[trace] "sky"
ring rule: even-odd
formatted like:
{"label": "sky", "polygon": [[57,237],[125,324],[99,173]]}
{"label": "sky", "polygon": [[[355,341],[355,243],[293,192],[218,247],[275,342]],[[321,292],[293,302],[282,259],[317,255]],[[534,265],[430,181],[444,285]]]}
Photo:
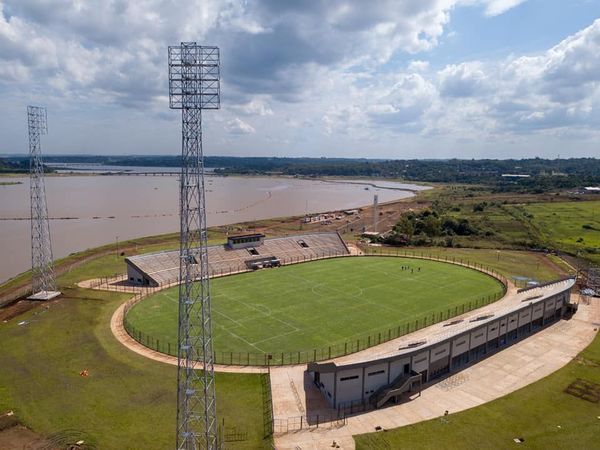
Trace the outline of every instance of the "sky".
{"label": "sky", "polygon": [[180,150],[180,111],[168,109],[167,47],[187,40],[221,48],[221,110],[203,111],[204,152],[208,155],[392,158],[445,158],[600,157],[600,0],[202,0],[198,1],[118,0],[0,0],[0,154],[27,153],[26,105],[47,106],[49,134],[43,137],[42,147],[45,154],[178,154]]}

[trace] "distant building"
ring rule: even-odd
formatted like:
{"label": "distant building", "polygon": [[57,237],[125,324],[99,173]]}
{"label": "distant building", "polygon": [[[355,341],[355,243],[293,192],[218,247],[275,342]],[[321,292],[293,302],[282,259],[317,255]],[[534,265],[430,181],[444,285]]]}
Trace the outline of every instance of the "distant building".
{"label": "distant building", "polygon": [[505,178],[529,178],[532,176],[528,174],[502,174],[501,176]]}
{"label": "distant building", "polygon": [[253,234],[230,236],[227,239],[227,246],[231,249],[249,248],[258,246],[262,245],[266,235],[258,233],[257,234]]}
{"label": "distant building", "polygon": [[597,194],[600,193],[600,187],[584,187],[584,191],[587,193],[593,193]]}

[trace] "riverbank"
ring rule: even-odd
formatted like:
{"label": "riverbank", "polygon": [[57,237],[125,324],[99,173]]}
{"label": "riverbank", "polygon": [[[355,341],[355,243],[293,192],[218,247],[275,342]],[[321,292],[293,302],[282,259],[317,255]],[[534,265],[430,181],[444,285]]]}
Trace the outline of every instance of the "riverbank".
{"label": "riverbank", "polygon": [[[78,175],[74,176],[49,176],[46,180],[46,191],[54,256],[58,258],[83,250],[111,243],[177,231],[179,227],[178,180],[176,176],[126,176]],[[380,187],[364,185],[362,180],[341,183],[337,181],[307,180],[291,177],[226,177],[207,175],[206,180],[207,218],[209,226],[229,226],[236,223],[327,212],[359,209],[373,203],[373,196],[377,193],[379,203],[407,199],[426,187],[385,182],[372,183]],[[6,179],[23,184],[4,186],[0,191],[0,248],[14,256],[10,261],[0,259],[0,280],[5,280],[30,268],[29,183],[26,177]]]}

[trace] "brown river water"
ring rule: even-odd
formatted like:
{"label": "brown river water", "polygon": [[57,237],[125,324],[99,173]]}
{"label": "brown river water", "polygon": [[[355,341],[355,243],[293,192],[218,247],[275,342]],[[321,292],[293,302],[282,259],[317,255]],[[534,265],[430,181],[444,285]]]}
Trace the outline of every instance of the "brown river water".
{"label": "brown river water", "polygon": [[[80,176],[47,177],[45,183],[54,258],[60,258],[72,253],[105,244],[140,237],[178,231],[178,178],[174,176],[111,176],[90,175]],[[420,190],[426,187],[381,181],[375,182],[375,187],[349,182],[332,182],[286,178],[252,177],[228,177],[208,176],[206,180],[207,198],[207,218],[209,226],[222,225],[246,221],[353,208],[371,204],[376,193],[380,203],[410,197],[414,193],[400,189]],[[0,178],[0,182],[23,182],[15,185],[0,185],[0,283],[30,268],[29,180],[25,178]]]}

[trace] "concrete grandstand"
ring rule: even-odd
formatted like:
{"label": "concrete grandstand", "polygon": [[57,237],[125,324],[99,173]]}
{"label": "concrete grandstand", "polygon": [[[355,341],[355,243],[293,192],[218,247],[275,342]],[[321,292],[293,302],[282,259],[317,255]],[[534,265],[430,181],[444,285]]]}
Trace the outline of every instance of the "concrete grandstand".
{"label": "concrete grandstand", "polygon": [[[256,234],[241,236],[230,236],[225,244],[208,246],[209,275],[212,276],[286,264],[328,257],[349,255],[350,251],[337,231],[329,233],[315,233],[276,238],[266,238],[262,235]],[[179,250],[172,250],[133,256],[125,259],[127,266],[127,277],[130,284],[155,287],[175,283],[179,278]]]}

